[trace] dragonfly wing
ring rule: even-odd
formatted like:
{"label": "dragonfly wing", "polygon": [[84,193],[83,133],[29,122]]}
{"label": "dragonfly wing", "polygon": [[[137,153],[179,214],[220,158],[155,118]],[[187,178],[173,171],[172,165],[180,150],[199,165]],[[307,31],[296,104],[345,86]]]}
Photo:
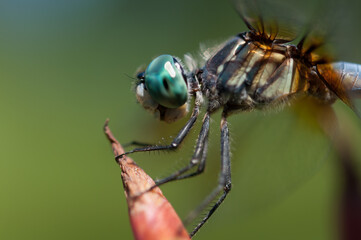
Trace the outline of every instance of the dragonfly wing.
{"label": "dragonfly wing", "polygon": [[[237,173],[233,177],[234,185],[237,185],[232,194],[236,195],[236,200],[240,210],[242,217],[246,218],[258,211],[270,206],[281,199],[286,195],[293,191],[320,169],[323,164],[330,156],[330,141],[321,128],[317,117],[321,112],[315,105],[307,104],[298,104],[297,107],[276,113],[271,113],[265,116],[258,112],[247,113],[243,116],[244,122],[237,131],[242,132],[244,127],[248,130],[243,134],[241,139],[237,139],[237,150],[233,152],[233,171]],[[248,123],[252,127],[247,126]]]}
{"label": "dragonfly wing", "polygon": [[276,39],[280,42],[289,42],[295,39],[304,33],[306,24],[310,17],[310,11],[305,9],[312,9],[311,5],[302,0],[302,4],[298,1],[287,1],[281,2],[272,0],[234,0],[233,3],[236,9],[248,28],[256,33],[260,36],[263,36],[270,39]]}

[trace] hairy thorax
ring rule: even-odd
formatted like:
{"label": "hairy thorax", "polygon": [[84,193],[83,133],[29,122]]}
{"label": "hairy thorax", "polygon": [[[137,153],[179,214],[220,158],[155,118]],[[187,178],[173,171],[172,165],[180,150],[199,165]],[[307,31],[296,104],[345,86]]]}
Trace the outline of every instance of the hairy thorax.
{"label": "hairy thorax", "polygon": [[335,97],[319,78],[315,67],[308,63],[307,56],[303,56],[296,46],[288,44],[276,44],[278,43],[267,44],[252,40],[246,33],[242,33],[226,42],[218,52],[208,59],[200,75],[200,82],[202,86],[202,92],[209,100],[208,109],[211,113],[223,106],[227,112],[251,110],[257,108],[267,108],[290,102],[290,100],[299,96],[312,96],[323,102],[328,103],[334,101]]}

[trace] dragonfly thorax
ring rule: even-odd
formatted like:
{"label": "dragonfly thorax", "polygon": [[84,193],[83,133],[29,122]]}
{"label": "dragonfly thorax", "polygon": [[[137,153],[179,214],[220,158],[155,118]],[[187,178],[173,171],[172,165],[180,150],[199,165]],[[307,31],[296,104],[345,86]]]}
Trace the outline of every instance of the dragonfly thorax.
{"label": "dragonfly thorax", "polygon": [[289,44],[275,43],[268,45],[247,38],[247,32],[236,36],[225,43],[221,49],[208,59],[202,70],[201,78],[203,94],[208,98],[209,102],[208,111],[212,112],[223,106],[227,112],[251,110],[257,108],[271,107],[286,103],[298,95],[314,95],[324,101],[328,101],[334,99],[316,73],[315,68],[309,64],[297,47]]}

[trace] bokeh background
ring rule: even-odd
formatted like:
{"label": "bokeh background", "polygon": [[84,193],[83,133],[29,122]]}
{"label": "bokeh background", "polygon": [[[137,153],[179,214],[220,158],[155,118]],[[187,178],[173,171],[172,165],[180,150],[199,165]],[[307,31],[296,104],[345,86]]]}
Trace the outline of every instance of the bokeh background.
{"label": "bokeh background", "polygon": [[[153,143],[168,143],[186,120],[171,125],[159,122],[137,104],[132,90],[134,73],[139,66],[144,66],[157,55],[167,53],[182,57],[184,53],[199,54],[199,43],[219,43],[246,28],[229,2],[212,0],[158,1],[94,0],[59,1],[51,0],[9,0],[0,2],[0,193],[0,239],[132,239],[119,168],[114,161],[111,149],[101,130],[106,119],[110,117],[110,126],[120,143],[135,140]],[[234,116],[229,120],[232,140],[233,189],[226,201],[197,235],[197,239],[338,239],[338,206],[342,183],[334,152],[328,148],[323,138],[311,131],[297,130],[295,135],[287,130],[298,127],[299,116],[285,112],[263,114],[253,113]],[[161,188],[182,217],[199,204],[216,184],[219,166],[219,114],[215,114],[212,125],[209,154],[206,173],[193,179],[167,184]],[[359,7],[355,1],[348,1],[332,20],[341,23],[333,30],[339,44],[334,48],[342,60],[361,63],[361,51],[359,40],[361,36]],[[134,160],[155,178],[165,176],[186,163],[191,155],[199,126],[196,126],[180,151],[173,153],[151,153],[133,155]],[[357,118],[343,103],[336,103],[335,108],[343,127],[356,147],[361,143],[361,129]],[[315,4],[315,8],[305,9],[322,11],[322,4]],[[295,142],[290,152],[286,143]],[[316,140],[311,146],[306,144],[311,139]],[[288,162],[283,160],[293,158]]]}

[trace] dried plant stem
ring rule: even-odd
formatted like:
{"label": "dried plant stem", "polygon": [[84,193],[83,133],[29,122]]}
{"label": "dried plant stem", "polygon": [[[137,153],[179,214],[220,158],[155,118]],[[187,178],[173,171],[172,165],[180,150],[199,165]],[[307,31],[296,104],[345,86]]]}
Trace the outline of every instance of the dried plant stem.
{"label": "dried plant stem", "polygon": [[[125,157],[119,160],[119,164],[121,169],[121,174],[129,211],[129,216],[134,236],[136,240],[151,240],[155,239],[159,240],[166,239],[190,239],[187,231],[184,227],[180,219],[171,205],[164,196],[159,188],[156,187],[149,191],[146,190],[155,185],[154,181],[129,157]],[[109,128],[107,119],[104,127],[104,131],[107,137],[110,142],[115,156],[122,154],[124,151],[120,143],[115,138]]]}

